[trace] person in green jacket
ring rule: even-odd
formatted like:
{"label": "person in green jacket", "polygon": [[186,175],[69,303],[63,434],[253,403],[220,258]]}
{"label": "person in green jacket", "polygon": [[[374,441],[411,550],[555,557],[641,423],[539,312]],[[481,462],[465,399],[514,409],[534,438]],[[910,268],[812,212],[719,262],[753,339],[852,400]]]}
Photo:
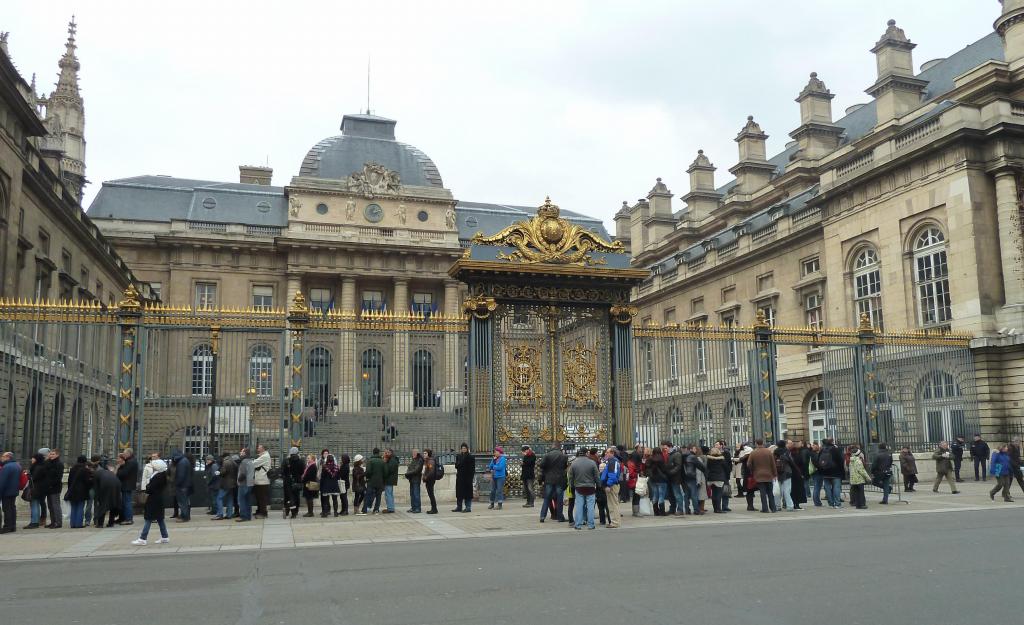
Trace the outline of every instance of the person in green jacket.
{"label": "person in green jacket", "polygon": [[849,465],[850,473],[850,496],[851,504],[858,509],[867,509],[866,501],[864,493],[865,485],[871,481],[870,475],[867,471],[864,464],[864,456],[858,446],[855,445],[850,447],[850,461]]}
{"label": "person in green jacket", "polygon": [[366,485],[365,498],[361,510],[356,514],[365,516],[372,501],[372,510],[373,514],[379,514],[380,502],[385,480],[386,470],[385,464],[380,452],[379,448],[374,448],[372,452],[372,456],[368,462],[365,475]]}
{"label": "person in green jacket", "polygon": [[384,480],[384,494],[386,506],[385,514],[395,513],[394,494],[394,487],[397,485],[399,476],[399,461],[393,450],[389,448],[384,453],[384,462],[386,470]]}

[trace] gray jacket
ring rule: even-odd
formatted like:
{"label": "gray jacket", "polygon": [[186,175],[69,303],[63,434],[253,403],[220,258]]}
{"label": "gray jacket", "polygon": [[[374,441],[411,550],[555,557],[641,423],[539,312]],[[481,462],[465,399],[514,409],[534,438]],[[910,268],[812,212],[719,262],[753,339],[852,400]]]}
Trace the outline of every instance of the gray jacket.
{"label": "gray jacket", "polygon": [[240,461],[237,474],[237,486],[245,486],[250,487],[254,486],[255,471],[252,457],[246,457]]}
{"label": "gray jacket", "polygon": [[569,468],[571,481],[574,491],[582,487],[588,487],[596,489],[599,477],[597,464],[586,457],[577,457],[573,461]]}

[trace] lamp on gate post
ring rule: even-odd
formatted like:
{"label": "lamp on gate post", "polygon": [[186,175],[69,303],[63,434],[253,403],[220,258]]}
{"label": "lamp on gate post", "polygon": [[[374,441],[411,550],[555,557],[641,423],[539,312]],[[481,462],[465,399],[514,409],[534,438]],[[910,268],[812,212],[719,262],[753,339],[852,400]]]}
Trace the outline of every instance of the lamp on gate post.
{"label": "lamp on gate post", "polygon": [[[251,446],[253,442],[253,426],[257,392],[256,387],[250,386],[246,391],[248,407],[249,407],[248,422],[248,431],[247,446]],[[262,375],[265,372],[261,372]]]}

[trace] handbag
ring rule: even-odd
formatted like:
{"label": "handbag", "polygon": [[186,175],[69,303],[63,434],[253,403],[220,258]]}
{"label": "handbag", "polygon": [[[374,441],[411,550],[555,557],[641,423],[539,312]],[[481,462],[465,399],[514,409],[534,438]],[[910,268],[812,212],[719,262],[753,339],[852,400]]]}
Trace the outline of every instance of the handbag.
{"label": "handbag", "polygon": [[733,494],[731,481],[727,480],[723,487],[723,496],[727,498],[731,498]]}
{"label": "handbag", "polygon": [[28,502],[32,501],[32,497],[31,484],[22,490],[21,495],[22,500]]}
{"label": "handbag", "polygon": [[637,476],[636,483],[634,491],[636,495],[642,498],[646,497],[648,494],[648,477],[644,476]]}
{"label": "handbag", "polygon": [[638,512],[639,516],[653,516],[653,505],[651,501],[648,497],[642,497],[639,502],[638,508]]}
{"label": "handbag", "polygon": [[339,494],[346,494],[348,491],[348,485],[346,481],[342,480],[343,481],[339,481]]}
{"label": "handbag", "polygon": [[315,481],[309,481],[304,484],[305,490],[312,492],[318,492],[320,487],[319,482]]}

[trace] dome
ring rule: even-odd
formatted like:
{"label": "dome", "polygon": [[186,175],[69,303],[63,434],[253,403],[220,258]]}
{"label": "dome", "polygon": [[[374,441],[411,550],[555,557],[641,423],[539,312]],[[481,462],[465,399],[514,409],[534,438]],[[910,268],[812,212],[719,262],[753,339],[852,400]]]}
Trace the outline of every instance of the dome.
{"label": "dome", "polygon": [[342,134],[324,139],[311,148],[303,160],[299,176],[340,180],[362,170],[365,163],[376,162],[399,174],[401,185],[443,187],[442,179],[436,166],[426,154],[414,147],[395,140],[395,120],[368,114],[344,115],[341,126]]}

